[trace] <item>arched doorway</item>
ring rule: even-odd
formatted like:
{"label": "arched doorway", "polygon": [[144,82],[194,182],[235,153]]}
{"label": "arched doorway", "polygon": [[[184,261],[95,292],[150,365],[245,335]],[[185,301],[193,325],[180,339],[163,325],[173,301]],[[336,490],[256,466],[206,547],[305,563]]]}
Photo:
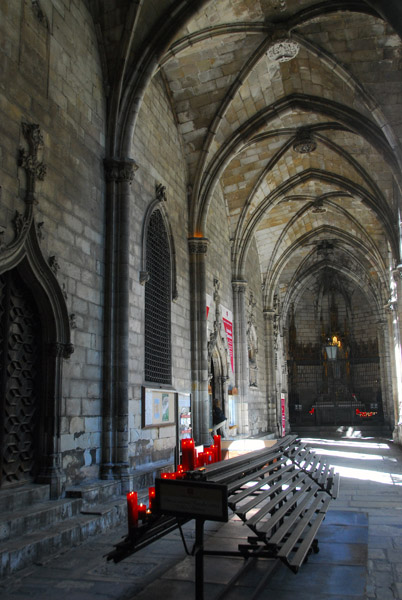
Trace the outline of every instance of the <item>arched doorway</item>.
{"label": "arched doorway", "polygon": [[39,469],[40,440],[41,406],[42,357],[43,352],[40,315],[33,296],[16,269],[0,274],[0,419],[1,425],[0,488],[22,484],[33,480]]}

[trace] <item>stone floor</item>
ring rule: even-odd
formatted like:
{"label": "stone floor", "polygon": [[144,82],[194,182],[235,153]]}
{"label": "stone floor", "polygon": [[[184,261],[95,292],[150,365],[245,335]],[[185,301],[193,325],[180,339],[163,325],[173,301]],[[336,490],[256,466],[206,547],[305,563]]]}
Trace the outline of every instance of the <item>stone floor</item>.
{"label": "stone floor", "polygon": [[[281,600],[325,600],[402,599],[402,450],[387,439],[360,437],[359,432],[350,430],[329,438],[304,438],[331,462],[341,474],[340,497],[331,503],[330,510],[318,533],[320,552],[312,555],[296,575],[281,564],[261,588],[257,598]],[[178,529],[120,563],[107,562],[105,557],[124,536],[127,528],[122,527],[98,536],[68,551],[59,554],[0,581],[0,596],[2,600],[91,600],[151,600],[158,598],[174,600],[195,598],[194,558],[186,554]],[[204,597],[212,600],[229,589],[227,584],[238,572],[243,562],[241,558],[205,557]],[[244,525],[233,517],[227,524],[207,522],[205,527],[206,547],[213,549],[234,549],[249,534]],[[248,571],[224,596],[230,600],[254,598],[260,581],[269,566],[268,560],[260,559],[251,565]],[[194,542],[194,521],[184,526],[184,534],[189,550]]]}

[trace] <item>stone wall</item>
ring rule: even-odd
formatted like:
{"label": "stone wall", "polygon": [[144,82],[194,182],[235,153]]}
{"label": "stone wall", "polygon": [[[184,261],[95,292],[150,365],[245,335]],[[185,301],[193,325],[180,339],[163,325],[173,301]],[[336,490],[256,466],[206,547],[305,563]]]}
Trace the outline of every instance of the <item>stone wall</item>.
{"label": "stone wall", "polygon": [[132,144],[132,157],[139,166],[132,185],[130,261],[130,358],[129,441],[130,465],[134,467],[143,466],[152,462],[173,462],[176,442],[176,430],[174,426],[141,429],[141,395],[144,367],[144,304],[145,288],[140,282],[142,247],[142,228],[147,209],[156,197],[156,186],[161,182],[166,188],[166,200],[162,207],[167,215],[172,231],[175,251],[178,298],[171,304],[172,376],[172,387],[179,392],[190,393],[191,359],[190,330],[188,234],[186,178],[186,166],[184,162],[180,140],[164,85],[160,77],[156,76],[148,88],[141,106]]}
{"label": "stone wall", "polygon": [[2,79],[8,83],[0,88],[0,181],[2,192],[0,207],[0,227],[5,228],[4,243],[12,241],[14,232],[11,222],[16,210],[23,212],[25,175],[17,166],[18,147],[25,145],[20,129],[23,122],[39,124],[44,141],[40,156],[47,168],[45,179],[37,182],[34,216],[37,223],[43,223],[41,249],[46,260],[54,256],[58,281],[65,294],[68,311],[72,315],[74,354],[64,364],[62,416],[60,433],[63,465],[69,481],[86,476],[97,476],[100,459],[102,336],[104,259],[104,211],[103,166],[105,130],[105,104],[100,63],[94,27],[84,2],[43,0],[40,12],[33,2],[25,0],[20,2],[1,2],[0,7],[0,54]]}

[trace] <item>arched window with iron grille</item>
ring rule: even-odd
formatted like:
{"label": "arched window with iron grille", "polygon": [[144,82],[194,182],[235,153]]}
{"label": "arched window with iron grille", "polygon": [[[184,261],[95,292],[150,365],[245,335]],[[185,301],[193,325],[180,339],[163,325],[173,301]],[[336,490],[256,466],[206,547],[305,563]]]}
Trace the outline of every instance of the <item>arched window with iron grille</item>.
{"label": "arched window with iron grille", "polygon": [[153,211],[150,217],[146,233],[146,269],[148,276],[145,286],[145,380],[152,383],[171,384],[172,380],[171,365],[171,257],[168,234],[161,211],[157,209]]}

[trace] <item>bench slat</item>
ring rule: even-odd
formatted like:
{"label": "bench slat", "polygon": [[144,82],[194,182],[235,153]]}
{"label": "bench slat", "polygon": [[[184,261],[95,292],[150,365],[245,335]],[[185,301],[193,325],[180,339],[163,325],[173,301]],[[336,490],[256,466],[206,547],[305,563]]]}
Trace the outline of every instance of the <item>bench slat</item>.
{"label": "bench slat", "polygon": [[327,507],[331,499],[330,497],[325,497],[323,504],[324,505],[319,512],[318,512],[314,521],[311,525],[311,527],[307,535],[303,540],[292,559],[288,561],[290,566],[297,570],[303,563],[315,538],[317,531],[325,517]]}
{"label": "bench slat", "polygon": [[311,476],[315,476],[315,473],[322,458],[318,455],[313,455],[311,461],[307,464],[302,466],[301,468],[306,472],[308,472]]}
{"label": "bench slat", "polygon": [[321,473],[317,481],[319,484],[319,485],[323,486],[326,484],[330,471],[330,467],[329,463],[324,463],[322,472]]}
{"label": "bench slat", "polygon": [[[288,556],[291,554],[295,546],[302,536],[303,532],[309,527],[312,520],[317,512],[321,513],[323,518],[324,518],[326,510],[331,500],[330,496],[320,491],[315,498],[312,505],[298,522],[298,524],[280,549],[277,554],[278,557],[286,559],[289,564]],[[314,540],[314,536],[306,535],[305,538],[308,551],[308,549]],[[296,566],[294,561],[292,566]]]}
{"label": "bench slat", "polygon": [[317,488],[312,488],[305,494],[303,499],[298,505],[292,512],[289,518],[287,518],[284,522],[274,533],[266,542],[269,547],[279,547],[291,530],[294,526],[296,520],[307,510],[311,503],[313,498],[317,492]]}
{"label": "bench slat", "polygon": [[285,457],[283,457],[278,460],[274,462],[267,465],[263,465],[260,469],[254,470],[250,473],[242,473],[240,479],[235,479],[228,484],[228,493],[229,495],[234,491],[239,488],[246,483],[252,480],[256,480],[260,477],[265,476],[265,474],[270,473],[277,471],[281,471],[287,464],[295,470],[295,466]]}
{"label": "bench slat", "polygon": [[[228,465],[227,469],[223,470],[221,466],[219,472],[212,468],[216,465],[220,465],[220,463],[215,463],[210,466],[205,467],[203,471],[203,475],[208,481],[212,481],[216,483],[225,483],[229,484],[233,481],[249,473],[252,473],[268,464],[272,464],[280,460],[284,455],[280,452],[274,452],[276,453],[265,454],[255,457],[253,460],[246,463],[242,463],[233,465]],[[223,463],[230,461],[221,461]]]}
{"label": "bench slat", "polygon": [[[264,533],[267,537],[268,532],[271,531],[283,518],[287,524],[288,522],[288,529],[290,528],[301,512],[302,511],[298,511],[298,504],[301,504],[300,500],[306,497],[306,494],[313,496],[317,491],[318,488],[315,484],[313,489],[310,481],[306,480],[300,488],[296,490],[296,491],[292,497],[278,509],[276,510],[268,520],[263,522],[258,525],[258,534]],[[269,539],[269,543],[271,546],[271,536]],[[289,511],[291,511],[290,515],[286,516]]]}
{"label": "bench slat", "polygon": [[[246,524],[251,527],[252,527],[261,520],[262,517],[275,508],[278,503],[281,502],[290,494],[296,489],[296,486],[302,485],[305,480],[307,476],[298,472],[296,477],[291,486],[287,487],[287,489],[283,490],[279,493],[274,495],[272,499],[258,510],[251,518],[246,520]],[[286,482],[281,482],[280,486],[275,486],[279,488],[283,485],[287,485]],[[249,509],[244,512],[244,516]]]}
{"label": "bench slat", "polygon": [[275,498],[282,490],[282,485],[289,485],[295,477],[298,477],[298,471],[292,471],[285,474],[283,478],[276,482],[267,490],[252,498],[245,504],[237,508],[236,509],[236,513],[242,520],[246,520],[246,515],[247,513],[265,500],[268,501],[274,496]]}
{"label": "bench slat", "polygon": [[[233,482],[232,486],[228,486],[228,503],[231,509],[235,511],[235,505],[239,502],[259,489],[271,483],[281,477],[284,473],[296,470],[293,464],[283,464],[283,466],[279,471],[274,464],[252,475],[253,477],[248,476],[243,478],[237,482]],[[260,481],[251,486],[236,493],[232,493],[254,480],[254,476],[256,481],[260,477],[262,477]],[[266,473],[271,473],[269,476],[265,477]]]}
{"label": "bench slat", "polygon": [[292,457],[292,460],[298,464],[302,464],[303,462],[307,462],[307,460],[311,458],[310,457],[314,455],[314,451],[310,448],[306,447],[308,448],[299,448]]}

